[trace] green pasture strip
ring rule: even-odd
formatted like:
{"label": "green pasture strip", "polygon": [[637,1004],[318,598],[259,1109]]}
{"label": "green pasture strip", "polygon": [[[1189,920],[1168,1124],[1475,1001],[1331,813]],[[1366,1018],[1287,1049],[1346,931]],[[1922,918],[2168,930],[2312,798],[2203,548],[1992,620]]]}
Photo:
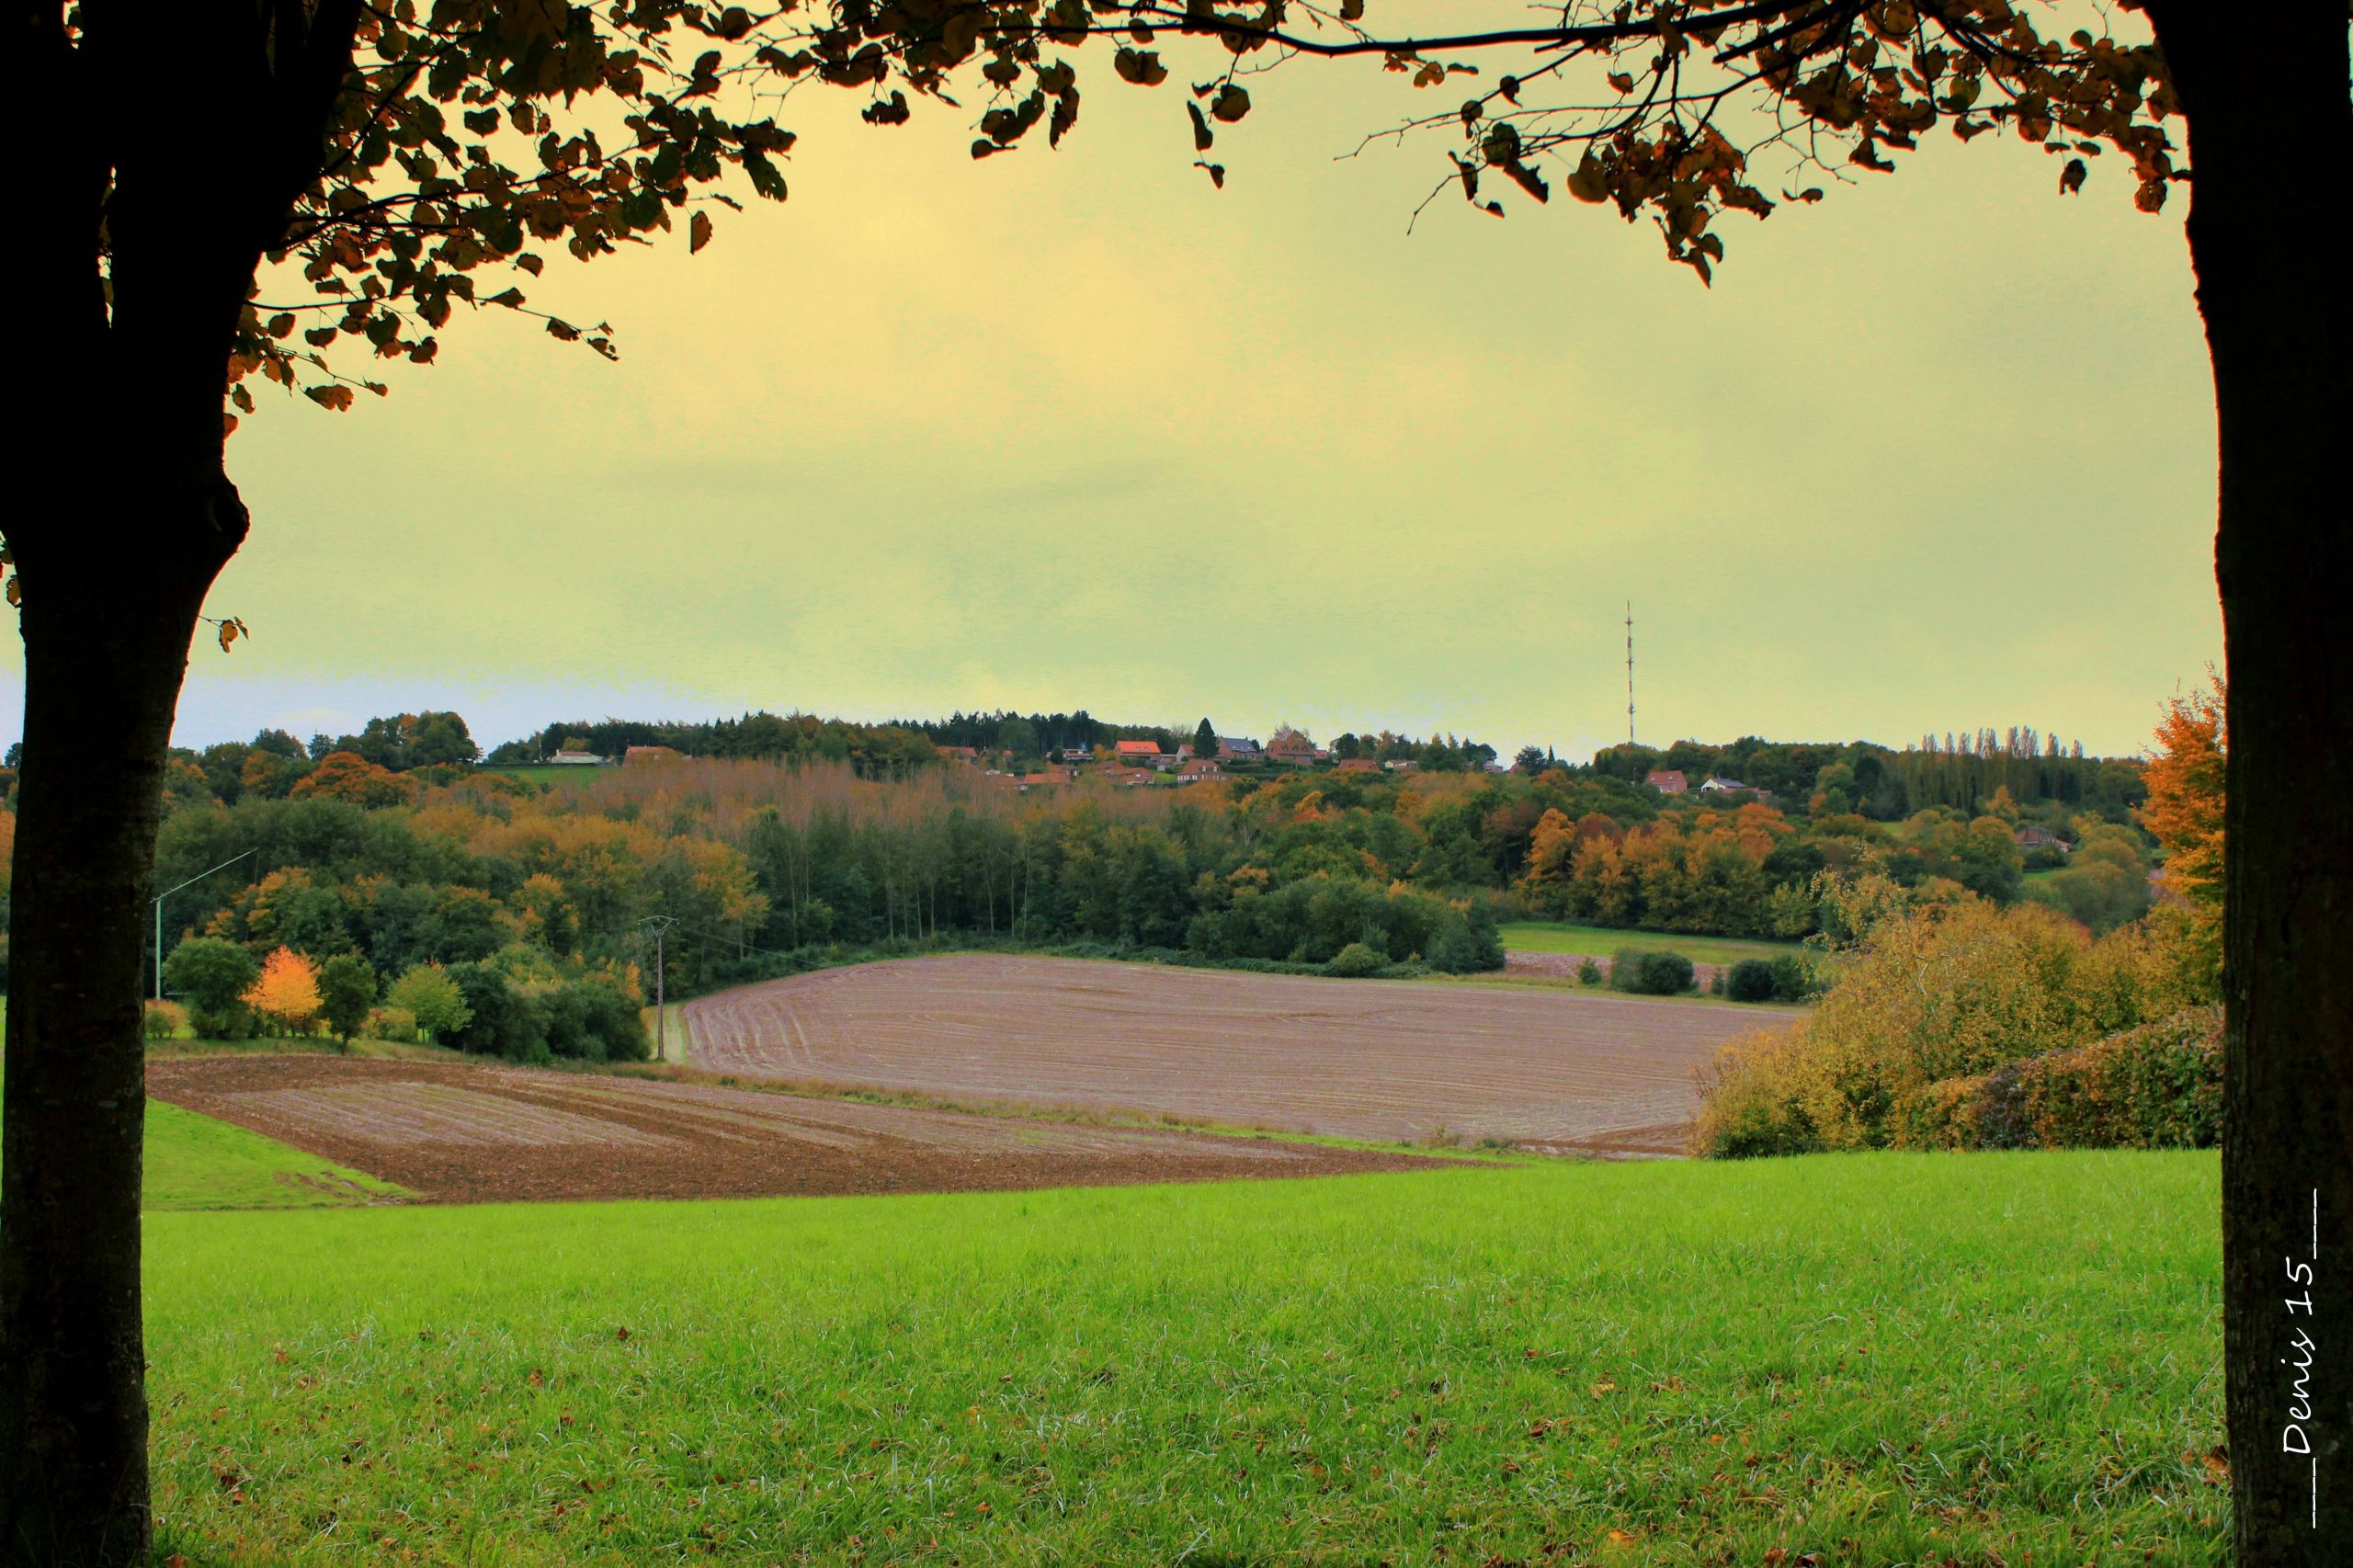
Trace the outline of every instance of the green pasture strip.
{"label": "green pasture strip", "polygon": [[395,1202],[412,1196],[404,1188],[288,1146],[256,1132],[152,1098],[145,1103],[142,1207],[147,1211],[313,1209]]}
{"label": "green pasture strip", "polygon": [[1621,949],[1642,951],[1674,950],[1699,963],[1727,965],[1749,958],[1766,959],[1803,950],[1798,943],[1620,928],[1556,922],[1512,922],[1498,927],[1507,951],[1584,954],[1607,959]]}
{"label": "green pasture strip", "polygon": [[396,1201],[410,1196],[403,1187],[291,1148],[256,1132],[160,1101],[150,1100],[146,1108],[143,1207],[151,1210],[314,1209]]}
{"label": "green pasture strip", "polygon": [[2227,1560],[2227,1493],[2211,1459],[2222,1436],[2217,1161],[2208,1153],[1830,1156],[1756,1164],[1584,1164],[1283,1182],[880,1199],[490,1207],[152,1217],[146,1246],[158,1550],[205,1563],[626,1564],[680,1562],[990,1564],[1754,1563],[1819,1553],[1824,1563],[2218,1563]]}

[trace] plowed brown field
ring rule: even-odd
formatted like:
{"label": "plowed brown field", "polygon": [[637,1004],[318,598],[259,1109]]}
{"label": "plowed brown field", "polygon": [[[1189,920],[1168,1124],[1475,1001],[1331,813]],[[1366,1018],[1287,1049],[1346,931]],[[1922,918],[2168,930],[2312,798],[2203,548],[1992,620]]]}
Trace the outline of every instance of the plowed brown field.
{"label": "plowed brown field", "polygon": [[149,1094],[398,1184],[437,1202],[733,1197],[969,1190],[1323,1175],[1430,1165],[1415,1156],[1148,1129],[1105,1127],[801,1096],[758,1090],[464,1063],[276,1055],[160,1059],[148,1065]]}
{"label": "plowed brown field", "polygon": [[693,1062],[733,1074],[864,1085],[962,1098],[1137,1110],[1228,1123],[1384,1141],[1447,1134],[1512,1141],[1531,1148],[1677,1153],[1698,1099],[1689,1073],[1728,1038],[1790,1017],[1772,1008],[1715,1006],[1532,989],[1256,975],[1086,960],[966,955],[853,966],[737,989],[687,1005]]}

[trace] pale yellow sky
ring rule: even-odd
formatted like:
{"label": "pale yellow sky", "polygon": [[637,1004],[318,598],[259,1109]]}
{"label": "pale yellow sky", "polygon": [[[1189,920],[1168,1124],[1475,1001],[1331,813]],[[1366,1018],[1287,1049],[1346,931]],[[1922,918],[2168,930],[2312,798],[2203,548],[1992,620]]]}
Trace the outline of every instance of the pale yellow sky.
{"label": "pale yellow sky", "polygon": [[[1410,211],[1446,165],[1437,141],[1335,158],[1410,105],[1396,78],[1354,69],[1284,72],[1220,142],[1226,190],[1195,169],[1176,82],[1149,93],[1092,80],[1075,138],[972,165],[965,122],[938,108],[895,131],[860,126],[846,96],[794,99],[790,202],[719,220],[717,242],[551,270],[536,301],[619,328],[622,362],[609,366],[501,312],[451,324],[438,367],[393,374],[393,396],[341,416],[269,399],[230,446],[256,527],[211,600],[255,631],[234,654],[195,653],[179,733],[196,744],[283,722],[301,734],[405,707],[459,707],[488,744],[562,716],[704,716],[757,706],[870,718],[1001,705],[1268,733],[1276,723],[1452,731],[1581,754],[1623,734],[1622,603],[1635,601],[1643,736],[1915,739],[1922,731],[2029,722],[2114,752],[2142,744],[2160,699],[2216,658],[2211,402],[2177,214],[2138,216],[2116,169],[2061,199],[2053,159],[1940,135],[1897,173],[1722,229],[1732,252],[1711,291],[1664,259],[1655,232],[1566,199],[1495,222],[1443,195],[1407,233]],[[0,722],[14,734],[22,655],[7,645]]]}

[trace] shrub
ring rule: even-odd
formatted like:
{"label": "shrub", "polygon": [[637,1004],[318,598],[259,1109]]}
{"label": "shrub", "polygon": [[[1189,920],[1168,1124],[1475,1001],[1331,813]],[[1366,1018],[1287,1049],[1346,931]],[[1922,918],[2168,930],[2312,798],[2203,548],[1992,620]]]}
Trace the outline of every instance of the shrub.
{"label": "shrub", "polygon": [[1773,980],[1773,1000],[1787,1002],[1801,1002],[1813,994],[1815,988],[1813,975],[1805,960],[1796,954],[1778,954],[1768,962]]}
{"label": "shrub", "polygon": [[1333,975],[1347,977],[1361,977],[1370,975],[1386,967],[1390,961],[1387,955],[1361,941],[1347,944],[1330,961],[1328,968]]}
{"label": "shrub", "polygon": [[1772,960],[1751,958],[1739,960],[1724,974],[1724,994],[1735,1002],[1760,1003],[1776,999],[1779,993]]}
{"label": "shrub", "polygon": [[145,1038],[150,1040],[171,1040],[178,1037],[188,1024],[188,1015],[184,1008],[169,1001],[151,1000],[145,1004],[144,1027]]}
{"label": "shrub", "polygon": [[[1984,1078],[2011,1064],[2066,1051],[2177,1014],[2195,987],[2188,953],[2152,923],[2127,927],[2094,943],[2083,927],[2035,903],[2003,910],[1973,899],[1894,910],[1863,927],[1860,944],[1811,1017],[1782,1032],[1770,1051],[1751,1046],[1723,1054],[1711,1071],[1708,1094],[1725,1102],[1702,1115],[1703,1146],[1715,1153],[1759,1141],[1743,1129],[1766,1121],[1788,1138],[1811,1137],[1805,1147],[1994,1146],[2040,1141],[2037,1119],[2057,1127],[2069,1121],[2062,1088],[2029,1074],[2043,1100],[2010,1102],[2006,1080],[1927,1092],[1948,1080]],[[2137,1094],[2163,1098],[2163,1084]]]}
{"label": "shrub", "polygon": [[1591,987],[1600,985],[1604,979],[1602,968],[1592,957],[1585,957],[1576,970],[1576,979],[1581,985]]}
{"label": "shrub", "polygon": [[1694,988],[1695,967],[1691,960],[1670,950],[1650,951],[1621,949],[1612,960],[1609,978],[1613,988],[1633,994],[1678,995]]}
{"label": "shrub", "polygon": [[1691,1149],[1695,1154],[1722,1158],[1745,1158],[1800,1153],[1821,1148],[1822,1141],[1797,1091],[1798,1063],[1790,1031],[1755,1033],[1727,1044],[1695,1074],[1702,1092],[1702,1106],[1692,1130]]}
{"label": "shrub", "polygon": [[2197,1007],[2071,1049],[2005,1065],[1985,1074],[1939,1081],[1918,1091],[1904,1106],[1895,1142],[1904,1146],[1956,1149],[2018,1147],[2209,1147],[2220,1140],[2222,1099],[2222,1018],[2218,1006]]}
{"label": "shrub", "polygon": [[415,1016],[405,1008],[387,1006],[372,1008],[369,1012],[366,1026],[368,1035],[376,1040],[404,1043],[413,1042],[417,1039],[418,1027]]}

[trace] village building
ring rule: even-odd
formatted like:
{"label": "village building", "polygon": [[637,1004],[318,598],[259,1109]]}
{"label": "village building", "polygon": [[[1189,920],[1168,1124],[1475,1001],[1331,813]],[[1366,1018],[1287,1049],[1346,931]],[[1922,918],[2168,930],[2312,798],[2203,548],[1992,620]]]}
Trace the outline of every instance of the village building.
{"label": "village building", "polygon": [[623,766],[685,761],[685,754],[673,747],[658,745],[631,745],[626,748],[622,759]]}
{"label": "village building", "polygon": [[1392,758],[1380,765],[1386,770],[1392,772],[1407,772],[1417,771],[1420,765],[1416,760],[1406,758]]}
{"label": "village building", "polygon": [[1178,782],[1184,784],[1221,780],[1229,777],[1215,759],[1195,758],[1183,763],[1178,771]]}
{"label": "village building", "polygon": [[1120,763],[1148,767],[1158,767],[1166,765],[1170,759],[1162,750],[1158,743],[1147,740],[1120,740],[1114,744],[1115,759]]}
{"label": "village building", "polygon": [[1645,782],[1650,787],[1665,795],[1679,795],[1688,791],[1688,786],[1685,774],[1678,770],[1652,770],[1647,776]]}
{"label": "village building", "polygon": [[1290,766],[1300,767],[1312,765],[1320,755],[1313,741],[1304,733],[1286,725],[1279,728],[1265,748],[1265,755],[1270,760]]}
{"label": "village building", "polygon": [[1227,762],[1252,763],[1261,760],[1264,754],[1258,743],[1253,739],[1239,737],[1222,737],[1219,739],[1219,760]]}
{"label": "village building", "polygon": [[979,757],[978,748],[963,745],[936,745],[935,749],[940,756],[975,764]]}
{"label": "village building", "polygon": [[1753,792],[1753,787],[1738,780],[1711,775],[1699,787],[1701,792],[1719,793],[1738,791]]}
{"label": "village building", "polygon": [[546,758],[548,764],[564,766],[601,766],[608,760],[601,756],[583,750],[562,750]]}
{"label": "village building", "polygon": [[2040,849],[2054,850],[2063,855],[2072,852],[2073,844],[2040,825],[2029,824],[2014,829],[2014,840],[2022,850],[2031,851]]}
{"label": "village building", "polygon": [[1337,771],[1348,773],[1373,773],[1381,771],[1381,766],[1376,759],[1362,757],[1342,759],[1336,766]]}

